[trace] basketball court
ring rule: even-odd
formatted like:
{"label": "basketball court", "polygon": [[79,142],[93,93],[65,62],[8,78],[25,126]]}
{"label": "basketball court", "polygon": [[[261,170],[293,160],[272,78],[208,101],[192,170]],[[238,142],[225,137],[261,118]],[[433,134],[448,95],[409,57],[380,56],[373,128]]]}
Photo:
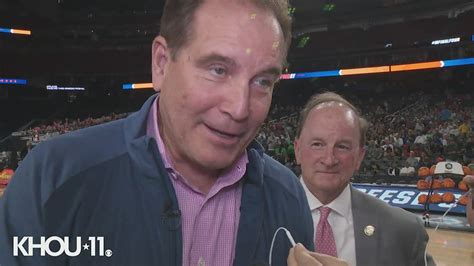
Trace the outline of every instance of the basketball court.
{"label": "basketball court", "polygon": [[433,257],[438,266],[474,266],[474,232],[461,231],[457,231],[445,229],[439,229],[435,232],[433,228],[426,228],[430,238],[428,246],[428,251]]}

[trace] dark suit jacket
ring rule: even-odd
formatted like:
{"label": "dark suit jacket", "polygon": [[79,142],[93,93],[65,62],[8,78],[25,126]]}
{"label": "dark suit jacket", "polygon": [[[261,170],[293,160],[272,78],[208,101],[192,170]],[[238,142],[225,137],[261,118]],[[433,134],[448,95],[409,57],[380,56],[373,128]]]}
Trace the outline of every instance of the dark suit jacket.
{"label": "dark suit jacket", "polygon": [[[420,266],[425,265],[425,251],[428,240],[428,236],[420,218],[409,212],[397,207],[393,207],[381,200],[375,198],[352,187],[351,188],[352,212],[354,224],[354,231],[357,266],[386,266],[390,265],[403,266],[413,265]],[[364,232],[365,228],[370,225],[375,228],[373,234],[369,236]],[[427,253],[427,265],[435,265],[431,256]]]}

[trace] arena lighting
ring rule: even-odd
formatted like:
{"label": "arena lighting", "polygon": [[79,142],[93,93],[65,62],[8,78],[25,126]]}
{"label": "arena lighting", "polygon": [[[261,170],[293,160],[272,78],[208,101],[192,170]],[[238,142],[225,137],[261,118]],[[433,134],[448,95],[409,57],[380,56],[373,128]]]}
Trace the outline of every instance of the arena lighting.
{"label": "arena lighting", "polygon": [[469,65],[474,65],[474,58],[467,58],[463,59],[447,60],[441,61],[442,63],[443,61],[443,66],[441,67],[450,67],[454,66]]}
{"label": "arena lighting", "polygon": [[431,45],[437,45],[453,43],[460,42],[461,38],[459,37],[455,37],[457,38],[451,38],[447,39],[437,40],[431,42]]}
{"label": "arena lighting", "polygon": [[298,48],[302,48],[306,46],[306,45],[310,39],[310,37],[309,36],[305,36],[301,38],[297,46]]}
{"label": "arena lighting", "polygon": [[0,84],[12,84],[21,85],[25,85],[27,84],[27,80],[21,79],[4,78],[0,78]]}
{"label": "arena lighting", "polygon": [[14,29],[4,28],[0,28],[0,32],[5,33],[14,34],[27,35],[31,35],[31,31],[30,30]]}
{"label": "arena lighting", "polygon": [[442,65],[442,61],[434,61],[432,62],[427,62],[410,64],[406,64],[394,65],[390,66],[390,71],[393,72],[403,71],[418,70],[425,69],[440,68],[444,65]]}
{"label": "arena lighting", "polygon": [[325,12],[330,12],[334,10],[336,6],[335,3],[326,3],[325,5],[324,3],[322,10]]}
{"label": "arena lighting", "polygon": [[345,69],[326,71],[307,72],[282,74],[279,79],[285,80],[305,78],[324,77],[337,76],[350,75],[363,74],[380,73],[395,72],[428,69],[450,67],[457,66],[470,65],[474,65],[474,57],[470,58],[459,59],[438,61],[417,63],[411,64],[406,64],[383,66],[377,66],[365,68],[361,68]]}
{"label": "arena lighting", "polygon": [[289,7],[288,9],[288,13],[290,16],[294,15],[294,14],[296,10],[296,8],[294,7]]}
{"label": "arena lighting", "polygon": [[140,89],[149,89],[153,88],[153,84],[151,83],[134,83],[132,84],[123,84],[122,88],[125,90]]}
{"label": "arena lighting", "polygon": [[383,73],[391,71],[389,66],[378,66],[376,67],[359,68],[349,69],[342,69],[340,70],[340,74],[341,76],[348,75],[367,74],[376,73]]}
{"label": "arena lighting", "polygon": [[[311,78],[328,77],[365,74],[384,73],[406,71],[439,68],[468,65],[474,65],[474,56],[473,58],[469,58],[449,60],[426,62],[410,64],[391,65],[360,68],[345,69],[325,71],[293,73],[282,74],[279,78],[282,80],[298,79]],[[132,84],[123,84],[123,90],[140,89],[146,89],[153,88],[152,83],[136,83]]]}
{"label": "arena lighting", "polygon": [[51,90],[66,91],[83,91],[86,89],[82,87],[61,87],[57,85],[47,85],[46,88],[47,90]]}
{"label": "arena lighting", "polygon": [[[290,75],[290,79],[310,78],[327,77],[336,76],[340,76],[340,72],[339,70],[336,70],[332,71],[326,71],[308,72],[292,74],[287,74]],[[281,77],[281,79],[285,79],[287,78]]]}

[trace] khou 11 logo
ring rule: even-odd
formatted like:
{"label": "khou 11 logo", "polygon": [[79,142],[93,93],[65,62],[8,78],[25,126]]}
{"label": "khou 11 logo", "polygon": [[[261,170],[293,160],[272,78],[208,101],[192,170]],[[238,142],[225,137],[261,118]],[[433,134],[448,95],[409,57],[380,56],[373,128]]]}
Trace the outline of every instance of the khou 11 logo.
{"label": "khou 11 logo", "polygon": [[[56,257],[65,254],[70,257],[74,257],[80,255],[83,250],[86,250],[90,252],[90,256],[101,256],[112,257],[112,250],[108,249],[104,251],[104,237],[89,237],[87,241],[83,245],[81,237],[76,237],[76,250],[71,252],[69,245],[69,237],[61,238],[57,236],[52,236],[48,238],[44,237],[40,237],[40,243],[34,243],[33,236],[27,236],[23,237],[19,240],[17,236],[13,236],[13,256],[18,256],[20,252],[24,256],[33,256],[34,250],[39,248],[40,252],[40,256],[46,256],[47,253],[49,256]],[[55,251],[51,250],[50,244],[55,243],[59,244],[59,249]]]}

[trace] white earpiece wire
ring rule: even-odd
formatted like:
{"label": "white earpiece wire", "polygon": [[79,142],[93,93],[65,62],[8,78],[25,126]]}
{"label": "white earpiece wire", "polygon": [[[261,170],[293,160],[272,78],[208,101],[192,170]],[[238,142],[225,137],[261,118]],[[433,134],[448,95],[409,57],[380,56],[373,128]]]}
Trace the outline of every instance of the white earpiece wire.
{"label": "white earpiece wire", "polygon": [[277,235],[280,230],[284,230],[286,234],[286,235],[293,247],[296,245],[296,244],[289,230],[288,230],[284,227],[279,227],[275,232],[273,237],[272,240],[269,255],[269,260],[268,258],[269,264],[271,266],[272,262],[272,252],[275,239]]}
{"label": "white earpiece wire", "polygon": [[[442,216],[440,220],[434,230],[434,232],[436,232],[444,218],[451,210],[453,208],[457,205],[461,198],[468,195],[470,193],[471,193],[472,188],[456,200],[454,204],[449,208],[446,211]],[[428,265],[427,260],[427,249],[428,245],[426,245],[424,254],[424,258],[425,266],[427,266]]]}

